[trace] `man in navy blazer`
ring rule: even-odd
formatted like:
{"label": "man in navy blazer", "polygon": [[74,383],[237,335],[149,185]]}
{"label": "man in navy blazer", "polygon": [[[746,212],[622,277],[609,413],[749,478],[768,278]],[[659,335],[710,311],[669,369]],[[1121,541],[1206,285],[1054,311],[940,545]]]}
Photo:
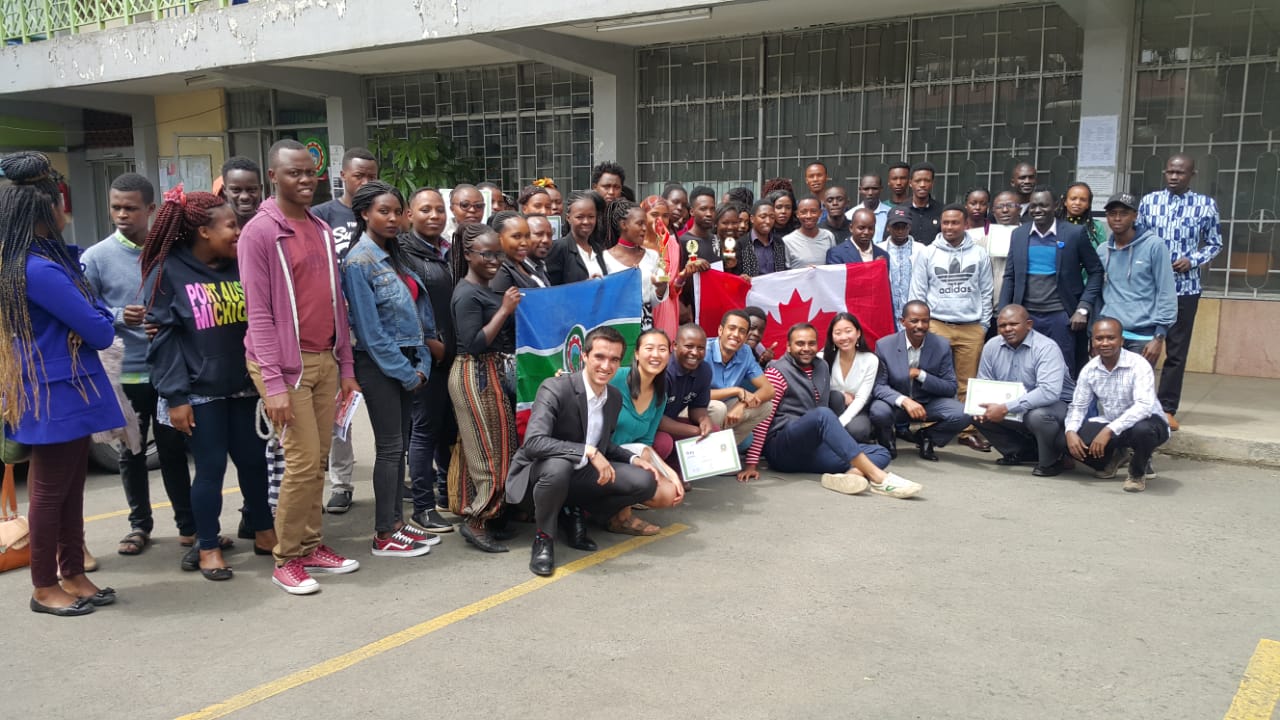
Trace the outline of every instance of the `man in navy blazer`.
{"label": "man in navy blazer", "polygon": [[884,257],[887,271],[888,254],[884,249],[874,244],[876,224],[876,217],[873,211],[866,208],[860,208],[853,213],[850,225],[851,237],[826,251],[826,264],[839,264],[858,263]]}
{"label": "man in navy blazer", "polygon": [[1083,334],[1095,305],[1099,301],[1105,272],[1095,250],[1081,227],[1055,218],[1053,210],[1055,201],[1053,192],[1042,186],[1032,193],[1027,211],[1031,220],[1013,231],[997,310],[1012,303],[1025,306],[1037,331],[1051,338],[1062,350],[1065,361],[1073,377],[1079,369],[1076,365],[1076,342],[1084,342]]}
{"label": "man in navy blazer", "polygon": [[946,340],[929,332],[931,317],[927,304],[915,299],[904,306],[901,320],[904,330],[876,341],[876,355],[880,360],[869,413],[880,440],[896,458],[895,427],[910,422],[934,422],[932,426],[919,432],[913,439],[918,443],[920,456],[925,460],[938,461],[934,447],[942,447],[969,424],[963,405],[955,398],[958,388],[950,346]]}

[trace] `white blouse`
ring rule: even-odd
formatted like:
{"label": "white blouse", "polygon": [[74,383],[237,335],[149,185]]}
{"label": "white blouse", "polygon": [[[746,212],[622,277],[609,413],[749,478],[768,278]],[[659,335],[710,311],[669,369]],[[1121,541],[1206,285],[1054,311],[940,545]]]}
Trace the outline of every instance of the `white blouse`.
{"label": "white blouse", "polygon": [[[643,256],[636,267],[641,271],[642,303],[651,308],[656,301],[655,287],[652,281],[658,265],[658,253],[645,247]],[[605,251],[602,256],[609,273],[621,272],[630,268],[615,258],[611,252]]]}
{"label": "white blouse", "polygon": [[848,375],[843,374],[840,359],[838,355],[833,359],[831,370],[831,390],[853,394],[853,400],[839,418],[842,425],[846,425],[865,408],[871,397],[879,362],[876,355],[869,351],[858,351],[855,356]]}

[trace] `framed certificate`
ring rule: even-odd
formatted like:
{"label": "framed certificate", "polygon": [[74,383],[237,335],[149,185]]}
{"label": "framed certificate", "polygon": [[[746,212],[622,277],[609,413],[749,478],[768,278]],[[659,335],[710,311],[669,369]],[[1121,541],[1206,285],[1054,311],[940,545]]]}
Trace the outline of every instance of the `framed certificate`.
{"label": "framed certificate", "polygon": [[[968,383],[964,411],[969,416],[982,416],[985,412],[981,404],[1007,404],[1020,398],[1027,392],[1024,386],[1018,382],[1008,382],[977,378],[971,378]],[[1010,420],[1021,421],[1023,414],[1010,412],[1006,417]]]}
{"label": "framed certificate", "polygon": [[712,433],[703,438],[693,437],[678,441],[675,446],[681,470],[685,480],[690,481],[741,470],[741,464],[732,430],[727,429]]}

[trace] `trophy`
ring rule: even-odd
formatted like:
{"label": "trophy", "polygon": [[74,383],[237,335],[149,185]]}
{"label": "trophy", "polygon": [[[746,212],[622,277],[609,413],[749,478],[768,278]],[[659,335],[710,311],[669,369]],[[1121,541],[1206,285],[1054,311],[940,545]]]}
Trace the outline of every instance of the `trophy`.
{"label": "trophy", "polygon": [[729,236],[724,239],[722,244],[723,252],[723,256],[725,260],[732,260],[736,259],[736,238]]}
{"label": "trophy", "polygon": [[658,284],[665,285],[671,281],[668,270],[665,258],[665,252],[660,252],[658,255],[656,270],[656,275],[655,279]]}
{"label": "trophy", "polygon": [[685,243],[685,248],[692,259],[697,256],[699,245],[696,239],[691,238]]}

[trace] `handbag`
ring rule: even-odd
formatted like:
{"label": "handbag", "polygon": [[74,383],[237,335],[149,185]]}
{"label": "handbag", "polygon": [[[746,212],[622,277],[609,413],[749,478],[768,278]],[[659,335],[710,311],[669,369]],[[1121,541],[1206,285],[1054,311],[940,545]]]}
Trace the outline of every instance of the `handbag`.
{"label": "handbag", "polygon": [[29,531],[26,518],[18,514],[18,508],[13,465],[6,464],[4,470],[3,483],[0,487],[0,573],[30,565]]}
{"label": "handbag", "polygon": [[30,446],[18,442],[10,438],[6,435],[0,441],[0,462],[9,465],[15,465],[27,462],[30,456]]}

